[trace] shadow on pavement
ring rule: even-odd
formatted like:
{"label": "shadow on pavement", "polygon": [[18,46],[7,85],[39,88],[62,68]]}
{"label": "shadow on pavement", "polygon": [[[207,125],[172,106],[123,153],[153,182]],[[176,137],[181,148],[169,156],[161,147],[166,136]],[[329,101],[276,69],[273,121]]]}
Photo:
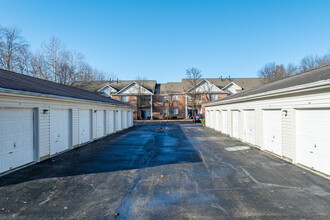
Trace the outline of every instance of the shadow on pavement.
{"label": "shadow on pavement", "polygon": [[149,123],[147,124],[139,124],[123,132],[109,136],[95,142],[87,144],[79,148],[62,154],[42,162],[11,173],[0,178],[0,187],[8,185],[17,184],[40,179],[99,173],[106,173],[120,171],[124,170],[139,169],[164,165],[183,163],[192,163],[203,162],[198,152],[189,141],[177,123]]}

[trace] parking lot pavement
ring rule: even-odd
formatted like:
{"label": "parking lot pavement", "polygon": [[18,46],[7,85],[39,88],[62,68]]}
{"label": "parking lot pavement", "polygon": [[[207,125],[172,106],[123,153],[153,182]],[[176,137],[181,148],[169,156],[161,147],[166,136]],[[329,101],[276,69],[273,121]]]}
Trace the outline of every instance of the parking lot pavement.
{"label": "parking lot pavement", "polygon": [[286,162],[198,124],[187,122],[179,122],[163,123],[155,122],[153,123],[138,123],[131,129],[102,139],[35,165],[23,169],[0,178],[0,219],[169,219],[330,219],[330,181],[315,174]]}

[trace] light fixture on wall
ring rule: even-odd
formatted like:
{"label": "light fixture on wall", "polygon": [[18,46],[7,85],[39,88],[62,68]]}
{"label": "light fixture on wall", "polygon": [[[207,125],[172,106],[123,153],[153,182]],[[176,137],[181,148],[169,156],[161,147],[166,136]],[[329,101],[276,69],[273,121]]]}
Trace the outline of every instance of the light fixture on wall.
{"label": "light fixture on wall", "polygon": [[49,110],[48,109],[44,109],[43,112],[43,114],[48,114],[49,112]]}
{"label": "light fixture on wall", "polygon": [[284,116],[286,117],[288,113],[288,111],[286,110],[284,110],[282,111]]}
{"label": "light fixture on wall", "polygon": [[94,113],[98,112],[96,111],[98,110],[94,110]]}

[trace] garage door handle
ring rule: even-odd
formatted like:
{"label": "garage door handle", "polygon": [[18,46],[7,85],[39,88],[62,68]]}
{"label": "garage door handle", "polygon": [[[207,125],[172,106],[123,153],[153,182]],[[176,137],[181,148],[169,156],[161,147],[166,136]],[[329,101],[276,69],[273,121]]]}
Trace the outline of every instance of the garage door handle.
{"label": "garage door handle", "polygon": [[310,151],[310,153],[315,153],[311,151]]}
{"label": "garage door handle", "polygon": [[9,154],[12,154],[14,152],[9,152]]}

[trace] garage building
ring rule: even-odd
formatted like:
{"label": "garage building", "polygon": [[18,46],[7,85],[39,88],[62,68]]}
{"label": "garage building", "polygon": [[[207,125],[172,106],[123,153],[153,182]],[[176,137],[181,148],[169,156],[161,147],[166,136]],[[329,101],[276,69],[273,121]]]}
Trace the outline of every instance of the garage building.
{"label": "garage building", "polygon": [[0,175],[7,173],[18,168],[44,160],[66,151],[124,129],[131,127],[133,124],[133,106],[85,90],[63,85],[40,79],[3,70],[0,70]]}
{"label": "garage building", "polygon": [[278,81],[247,90],[204,105],[206,108],[206,126],[218,130],[223,133],[255,146],[265,151],[269,152],[295,164],[299,164],[325,174],[330,175],[330,67],[328,66]]}

